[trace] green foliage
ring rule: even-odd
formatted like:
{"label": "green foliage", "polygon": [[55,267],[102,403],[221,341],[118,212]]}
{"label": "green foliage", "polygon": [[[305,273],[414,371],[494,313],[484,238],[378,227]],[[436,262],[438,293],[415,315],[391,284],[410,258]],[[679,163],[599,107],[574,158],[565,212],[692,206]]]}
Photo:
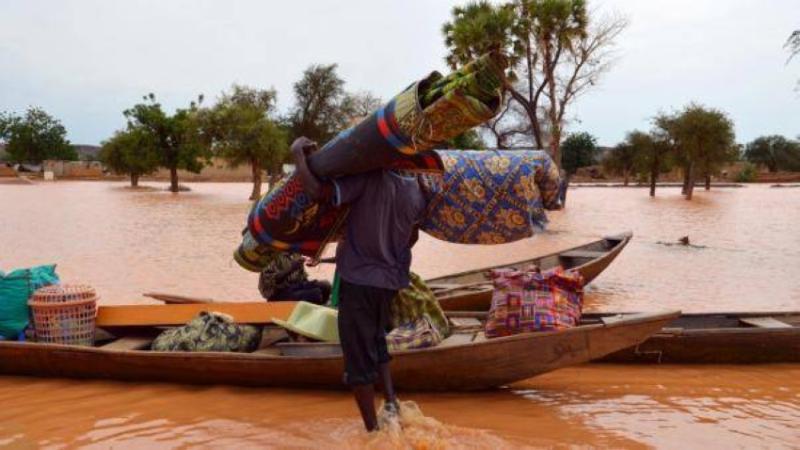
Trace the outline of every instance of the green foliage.
{"label": "green foliage", "polygon": [[202,96],[198,97],[198,102],[191,102],[188,108],[179,109],[172,115],[167,114],[156,100],[155,95],[151,93],[143,98],[144,101],[123,112],[128,121],[128,130],[137,130],[147,136],[147,139],[153,142],[157,150],[160,166],[167,168],[171,171],[171,184],[170,189],[174,192],[178,191],[177,169],[182,169],[195,173],[199,173],[204,165],[203,161],[210,156],[210,140],[203,134],[198,112],[198,104],[202,102]]}
{"label": "green foliage", "polygon": [[539,45],[552,45],[554,50],[557,46],[571,47],[577,39],[586,38],[589,16],[585,0],[519,0],[523,14],[518,32],[522,32],[524,36],[530,35],[536,37]]}
{"label": "green foliage", "polygon": [[784,46],[789,50],[790,54],[790,58],[797,56],[800,52],[800,30],[794,30],[787,40]]}
{"label": "green foliage", "polygon": [[78,160],[78,154],[66,138],[66,130],[60,122],[40,108],[30,107],[23,116],[5,113],[0,115],[0,140],[6,141],[6,159],[12,162],[22,162],[41,163],[44,159],[67,160]]}
{"label": "green foliage", "polygon": [[671,115],[660,114],[655,120],[658,131],[673,149],[678,160],[684,167],[685,178],[684,183],[687,199],[691,198],[695,179],[699,176],[708,176],[717,172],[722,164],[736,160],[738,155],[738,150],[736,145],[733,123],[725,113],[719,110],[692,103],[679,112]]}
{"label": "green foliage", "polygon": [[261,90],[243,86],[234,85],[230,93],[223,94],[217,104],[207,111],[205,124],[213,137],[215,153],[224,158],[233,166],[256,163],[258,167],[271,168],[281,164],[288,150],[287,136],[274,119],[276,94],[275,89]]}
{"label": "green foliage", "polygon": [[627,133],[625,140],[616,146],[604,160],[603,165],[605,170],[613,174],[624,175],[626,185],[631,174],[635,175],[637,180],[644,181],[649,179],[651,186],[650,196],[655,196],[655,185],[660,174],[667,172],[672,168],[673,160],[669,143],[662,134],[657,132],[649,133],[636,130]]}
{"label": "green foliage", "polygon": [[584,132],[570,134],[560,146],[563,153],[562,160],[562,168],[570,175],[575,174],[578,168],[594,165],[597,151],[596,138],[589,133]]}
{"label": "green foliage", "polygon": [[634,173],[637,162],[637,149],[628,142],[622,142],[611,149],[602,161],[602,165],[605,172],[614,175],[621,175],[627,177]]}
{"label": "green foliage", "polygon": [[[609,67],[609,49],[618,35],[628,24],[622,17],[591,22],[586,0],[509,0],[499,4],[487,1],[473,2],[453,8],[451,19],[442,29],[448,53],[446,60],[453,69],[488,51],[502,51],[510,61],[506,87],[514,104],[519,106],[519,114],[506,116],[490,123],[487,128],[500,143],[507,135],[503,130],[525,130],[535,146],[542,147],[549,138],[551,154],[556,162],[561,166],[561,136],[567,109],[582,92],[592,87]],[[498,126],[502,120],[513,124]]]}
{"label": "green foliage", "polygon": [[480,135],[476,130],[472,129],[464,132],[454,138],[451,139],[444,144],[444,148],[454,149],[475,150],[482,150],[486,148],[486,144]]}
{"label": "green foliage", "polygon": [[261,170],[266,169],[273,174],[280,173],[283,161],[288,154],[288,141],[287,132],[274,120],[276,93],[275,89],[261,90],[234,84],[230,93],[224,93],[214,107],[201,111],[201,119],[206,135],[212,142],[215,153],[225,159],[234,167],[243,164],[250,164],[253,173],[254,189],[251,199],[260,198]]}
{"label": "green foliage", "polygon": [[737,182],[752,182],[756,180],[757,176],[757,170],[755,165],[751,163],[746,163],[743,167],[741,171],[736,175],[735,180]]}
{"label": "green foliage", "polygon": [[[784,45],[790,53],[789,60],[790,60],[797,56],[800,52],[800,30],[795,30],[789,37]],[[800,81],[798,81],[798,89],[800,89]]]}
{"label": "green foliage", "polygon": [[718,164],[730,161],[735,157],[735,138],[733,122],[723,111],[692,103],[682,111],[670,116],[661,115],[656,120],[657,125],[665,132],[674,143],[679,155],[685,161],[702,165]]}
{"label": "green foliage", "polygon": [[102,148],[99,155],[100,159],[109,169],[118,174],[130,175],[132,186],[136,186],[140,176],[152,173],[159,167],[159,155],[156,143],[151,135],[147,133],[141,128],[133,128],[115,132],[113,136],[102,143]]}
{"label": "green foliage", "polygon": [[787,139],[779,135],[773,135],[759,137],[747,145],[745,150],[744,157],[749,162],[766,166],[770,172],[776,172],[780,170],[791,171],[800,171],[800,142]]}
{"label": "green foliage", "polygon": [[349,120],[347,112],[343,107],[347,105],[347,95],[344,89],[344,82],[336,72],[337,64],[329,65],[313,65],[304,71],[303,78],[294,84],[295,105],[288,119],[291,132],[291,139],[301,136],[305,136],[322,144],[333,138],[336,134],[347,126]]}
{"label": "green foliage", "polygon": [[513,77],[513,69],[520,58],[522,51],[521,43],[515,33],[517,15],[513,4],[494,5],[487,1],[480,1],[461,6],[457,6],[452,9],[452,21],[444,24],[442,30],[449,53],[446,59],[449,66],[454,69],[468,63],[481,55],[494,51],[504,53],[510,57],[509,75]]}

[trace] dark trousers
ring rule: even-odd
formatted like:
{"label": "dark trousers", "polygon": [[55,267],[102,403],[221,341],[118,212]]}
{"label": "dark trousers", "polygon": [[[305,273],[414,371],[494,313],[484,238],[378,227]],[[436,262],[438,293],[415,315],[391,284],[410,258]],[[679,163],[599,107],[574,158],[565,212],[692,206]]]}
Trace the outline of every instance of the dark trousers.
{"label": "dark trousers", "polygon": [[379,366],[390,361],[385,337],[391,326],[391,302],[398,291],[354,284],[342,279],[340,286],[340,300],[338,318],[338,328],[345,366],[344,382],[351,386],[371,384],[377,382]]}

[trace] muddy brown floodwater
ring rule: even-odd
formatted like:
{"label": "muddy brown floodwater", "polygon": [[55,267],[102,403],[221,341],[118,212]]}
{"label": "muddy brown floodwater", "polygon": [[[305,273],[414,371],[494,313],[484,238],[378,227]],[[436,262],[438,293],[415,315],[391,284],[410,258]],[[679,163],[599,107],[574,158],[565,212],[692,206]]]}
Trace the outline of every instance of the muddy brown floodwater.
{"label": "muddy brown floodwater", "polygon": [[[428,421],[413,425],[401,436],[364,436],[351,398],[344,392],[298,391],[0,377],[0,447],[42,448],[329,447],[499,448],[582,446],[641,448],[800,448],[800,365],[734,366],[646,366],[588,365],[564,369],[495,391],[469,394],[405,394],[401,398],[419,403]],[[749,186],[745,188],[701,191],[691,203],[680,198],[677,188],[661,189],[653,200],[641,189],[578,188],[570,191],[568,209],[552,214],[548,232],[523,242],[493,247],[472,247],[442,243],[424,235],[414,251],[413,269],[426,277],[529,257],[629,229],[636,237],[611,267],[587,288],[587,310],[649,310],[679,308],[688,311],[751,310],[800,310],[800,190]],[[257,300],[257,275],[240,270],[231,259],[248,207],[249,184],[190,184],[192,192],[175,195],[155,189],[131,191],[121,183],[59,182],[33,185],[0,185],[0,270],[56,262],[62,281],[92,283],[107,304],[145,302],[142,292],[159,291],[225,300]],[[687,235],[702,249],[661,245]],[[329,276],[330,267],[319,267],[316,275]]]}

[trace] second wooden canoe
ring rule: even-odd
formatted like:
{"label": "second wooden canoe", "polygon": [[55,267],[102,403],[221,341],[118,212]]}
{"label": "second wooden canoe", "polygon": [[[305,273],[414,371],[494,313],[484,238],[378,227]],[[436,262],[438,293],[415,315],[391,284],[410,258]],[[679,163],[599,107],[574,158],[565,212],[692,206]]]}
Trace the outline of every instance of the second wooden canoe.
{"label": "second wooden canoe", "polygon": [[632,239],[632,232],[626,232],[614,236],[610,236],[565,250],[534,258],[496,266],[491,266],[427,280],[427,284],[433,290],[444,310],[449,311],[486,311],[490,307],[493,288],[486,275],[488,270],[502,268],[522,268],[535,264],[543,270],[550,269],[560,265],[566,269],[574,269],[580,271],[587,285],[606,269]]}
{"label": "second wooden canoe", "polygon": [[[800,363],[800,312],[774,312],[725,312],[684,314],[672,321],[663,329],[640,344],[611,354],[601,359],[602,362],[648,364],[668,363],[691,364],[751,364],[774,363]],[[618,313],[588,313],[583,315],[586,321],[615,315]]]}

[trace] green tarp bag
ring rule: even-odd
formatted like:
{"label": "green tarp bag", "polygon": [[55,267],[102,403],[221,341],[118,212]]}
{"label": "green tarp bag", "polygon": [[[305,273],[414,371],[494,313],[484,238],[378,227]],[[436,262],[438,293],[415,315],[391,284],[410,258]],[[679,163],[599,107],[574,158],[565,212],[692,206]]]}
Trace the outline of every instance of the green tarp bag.
{"label": "green tarp bag", "polygon": [[16,339],[29,323],[29,312],[28,301],[36,289],[58,283],[59,279],[55,272],[55,265],[44,265],[31,268],[15,270],[9,273],[0,272],[0,336],[6,339]]}

